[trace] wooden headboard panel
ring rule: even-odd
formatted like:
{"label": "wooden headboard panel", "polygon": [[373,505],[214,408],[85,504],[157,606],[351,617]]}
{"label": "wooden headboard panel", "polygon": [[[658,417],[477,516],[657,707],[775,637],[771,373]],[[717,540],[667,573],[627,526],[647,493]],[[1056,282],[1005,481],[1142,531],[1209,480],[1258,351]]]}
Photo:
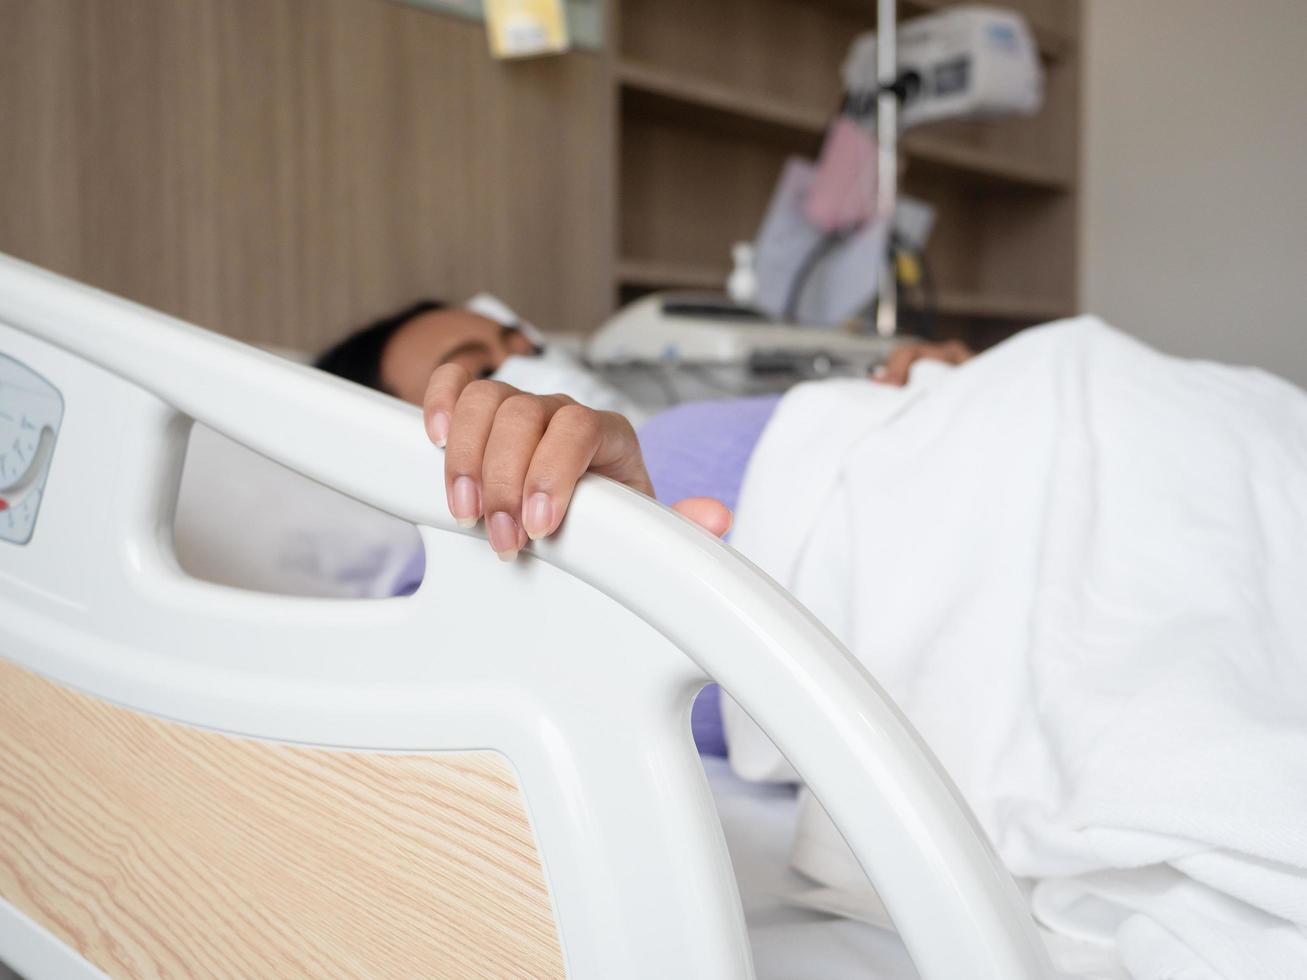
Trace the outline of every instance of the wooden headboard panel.
{"label": "wooden headboard panel", "polygon": [[564,977],[564,968],[545,879],[513,771],[498,753],[396,754],[329,751],[236,738],[148,717],[66,689],[0,659],[0,895],[111,976]]}
{"label": "wooden headboard panel", "polygon": [[610,311],[614,228],[611,219],[613,96],[602,55],[590,51],[509,64],[490,59],[483,25],[386,0],[0,0],[0,251],[240,339],[306,351],[318,350],[353,327],[427,295],[458,301],[484,289],[495,292],[547,330],[589,331]]}

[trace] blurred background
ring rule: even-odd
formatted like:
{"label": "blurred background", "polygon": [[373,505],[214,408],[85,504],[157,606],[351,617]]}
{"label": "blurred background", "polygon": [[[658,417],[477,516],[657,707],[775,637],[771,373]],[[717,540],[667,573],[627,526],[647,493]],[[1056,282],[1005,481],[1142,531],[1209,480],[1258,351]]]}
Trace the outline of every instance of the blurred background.
{"label": "blurred background", "polygon": [[[220,331],[257,342],[315,351],[356,325],[426,295],[455,300],[490,290],[546,330],[588,335],[624,304],[656,289],[723,289],[737,242],[756,240],[788,159],[814,159],[848,96],[844,66],[854,40],[877,26],[872,0],[582,0],[569,4],[567,51],[522,58],[496,58],[475,0],[0,0],[0,250]],[[1307,206],[1301,183],[1307,171],[1307,5],[1298,0],[1007,0],[989,6],[1018,12],[1037,48],[1042,90],[1037,110],[978,119],[960,115],[906,128],[900,147],[900,192],[929,209],[929,237],[902,270],[901,325],[983,347],[1030,325],[1088,310],[1170,352],[1259,365],[1307,385]],[[953,7],[944,0],[901,0],[900,24]]]}

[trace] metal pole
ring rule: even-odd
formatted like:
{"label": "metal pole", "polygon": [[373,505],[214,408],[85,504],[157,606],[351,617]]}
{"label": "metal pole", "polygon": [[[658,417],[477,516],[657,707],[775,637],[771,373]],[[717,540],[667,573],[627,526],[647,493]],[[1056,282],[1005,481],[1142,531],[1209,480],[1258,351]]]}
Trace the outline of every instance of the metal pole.
{"label": "metal pole", "polygon": [[[897,96],[890,89],[897,77],[896,28],[896,0],[877,0],[877,80],[879,88],[877,103],[878,171],[877,220],[887,223],[888,234],[892,235],[897,191]],[[880,277],[876,324],[877,333],[883,337],[893,337],[897,330],[896,270],[888,247]]]}

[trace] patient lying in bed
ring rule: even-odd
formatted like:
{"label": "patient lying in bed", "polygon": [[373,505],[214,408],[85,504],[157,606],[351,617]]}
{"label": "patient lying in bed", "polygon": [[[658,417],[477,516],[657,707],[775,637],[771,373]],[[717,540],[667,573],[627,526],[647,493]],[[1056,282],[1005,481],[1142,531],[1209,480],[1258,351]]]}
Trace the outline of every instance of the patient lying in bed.
{"label": "patient lying in bed", "polygon": [[[1265,373],[1167,358],[1089,317],[1027,332],[957,370],[898,391],[850,381],[799,387],[783,398],[681,406],[635,430],[625,419],[553,394],[529,394],[439,356],[421,395],[428,435],[446,448],[446,492],[451,513],[468,526],[484,519],[492,548],[505,560],[560,526],[578,477],[590,469],[660,496],[713,533],[725,534],[738,501],[734,544],[811,608],[888,690],[943,761],[1009,869],[1033,882],[1032,906],[1045,927],[1102,951],[1102,975],[1162,978],[1307,976],[1307,606],[1307,396]],[[838,872],[840,841],[812,805],[804,823],[798,867],[847,894],[838,907],[858,908],[861,876],[849,855]],[[789,779],[784,759],[728,703],[731,767],[752,779]],[[960,361],[960,352],[932,350],[901,355]]]}
{"label": "patient lying in bed", "polygon": [[[452,515],[469,526],[484,518],[490,543],[501,558],[512,559],[528,540],[548,535],[560,525],[577,478],[588,470],[606,475],[666,502],[713,532],[725,534],[750,454],[777,402],[775,397],[700,403],[677,407],[646,423],[637,437],[631,425],[601,402],[615,402],[600,381],[576,365],[542,374],[539,379],[523,368],[545,351],[538,334],[516,318],[494,320],[466,309],[452,309],[423,300],[345,338],[318,359],[318,367],[424,407],[428,435],[446,450],[446,489]],[[898,349],[875,378],[883,384],[905,385],[912,363],[924,359],[960,364],[972,355],[959,341],[914,344]],[[517,386],[502,381],[507,365],[521,382]]]}
{"label": "patient lying in bed", "polygon": [[[618,412],[596,410],[587,395],[604,394],[602,381],[586,377],[578,364],[561,374],[555,369],[541,380],[561,385],[579,397],[543,389],[522,391],[497,379],[505,364],[539,356],[544,348],[538,335],[526,335],[512,323],[426,302],[404,309],[344,339],[317,360],[322,368],[424,407],[429,437],[446,448],[446,490],[452,516],[470,526],[484,518],[489,542],[501,559],[512,560],[528,540],[550,535],[561,523],[577,479],[587,470],[603,474],[656,497],[716,535],[726,535],[751,454],[780,399],[776,396],[690,403],[663,412],[635,430]],[[877,373],[875,381],[898,388],[907,383],[912,364],[925,359],[958,365],[972,355],[960,342],[905,344]],[[690,719],[696,744],[704,754],[726,756],[718,688],[713,684],[698,696]],[[416,590],[424,574],[424,553],[418,548],[390,591],[403,596]],[[536,378],[520,369],[512,375],[529,383]]]}

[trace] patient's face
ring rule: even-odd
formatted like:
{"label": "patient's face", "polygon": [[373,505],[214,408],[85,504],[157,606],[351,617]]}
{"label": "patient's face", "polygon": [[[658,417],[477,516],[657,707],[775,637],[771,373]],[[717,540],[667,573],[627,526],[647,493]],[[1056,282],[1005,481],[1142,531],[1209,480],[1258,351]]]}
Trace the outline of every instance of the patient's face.
{"label": "patient's face", "polygon": [[533,344],[518,331],[471,312],[459,308],[428,311],[408,321],[391,337],[382,354],[380,369],[382,384],[390,391],[411,404],[421,405],[428,381],[433,370],[443,363],[456,363],[466,368],[473,378],[488,377],[510,356],[536,353]]}

